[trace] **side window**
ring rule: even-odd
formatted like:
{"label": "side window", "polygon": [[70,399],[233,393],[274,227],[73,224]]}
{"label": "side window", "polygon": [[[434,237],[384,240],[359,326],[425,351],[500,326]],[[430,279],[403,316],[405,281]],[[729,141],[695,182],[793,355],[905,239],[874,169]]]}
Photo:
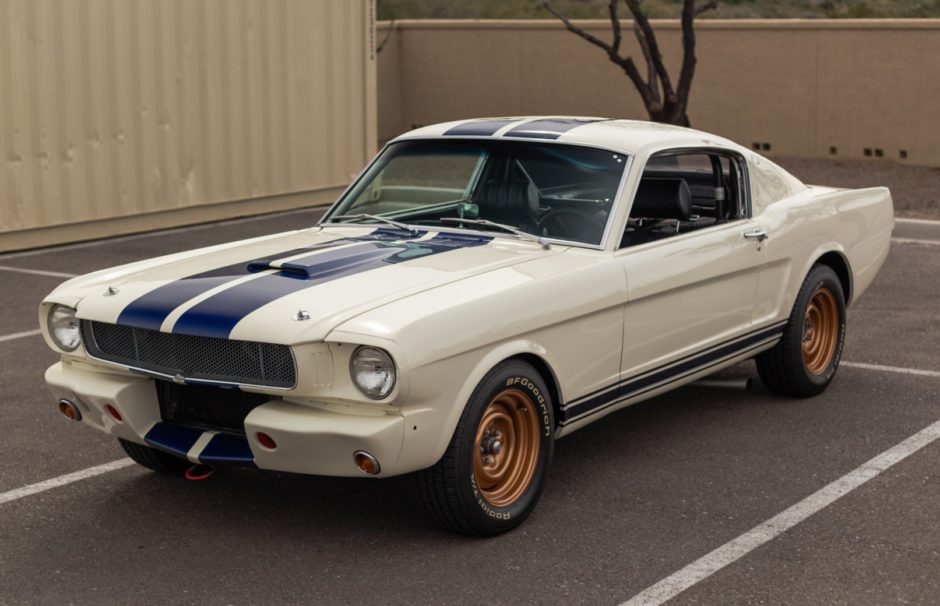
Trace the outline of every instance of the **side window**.
{"label": "side window", "polygon": [[747,214],[746,183],[743,160],[727,153],[704,151],[691,151],[682,153],[669,152],[650,158],[643,172],[631,209],[630,215],[620,244],[621,248],[642,244],[746,218]]}

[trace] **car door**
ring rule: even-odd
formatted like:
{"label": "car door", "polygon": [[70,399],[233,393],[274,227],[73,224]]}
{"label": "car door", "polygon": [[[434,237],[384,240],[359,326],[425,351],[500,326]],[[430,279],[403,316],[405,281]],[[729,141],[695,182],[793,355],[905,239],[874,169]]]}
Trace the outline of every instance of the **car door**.
{"label": "car door", "polygon": [[729,159],[737,164],[730,174],[738,184],[739,199],[734,204],[737,210],[725,221],[618,251],[615,255],[622,265],[628,283],[628,300],[624,307],[624,326],[620,399],[637,396],[685,376],[716,365],[753,347],[761,338],[752,331],[759,275],[765,258],[762,250],[764,235],[759,224],[750,218],[745,163],[739,159]]}

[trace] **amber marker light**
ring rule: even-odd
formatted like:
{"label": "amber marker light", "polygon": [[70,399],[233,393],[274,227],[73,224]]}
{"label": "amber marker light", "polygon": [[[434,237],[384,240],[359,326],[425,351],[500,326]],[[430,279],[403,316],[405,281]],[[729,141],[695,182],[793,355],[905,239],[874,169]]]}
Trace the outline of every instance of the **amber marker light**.
{"label": "amber marker light", "polygon": [[354,459],[357,466],[362,472],[368,475],[377,475],[381,469],[379,462],[373,455],[365,451],[359,450],[354,453]]}
{"label": "amber marker light", "polygon": [[67,400],[63,399],[58,402],[58,409],[63,416],[73,421],[80,421],[82,417],[81,413],[73,403]]}

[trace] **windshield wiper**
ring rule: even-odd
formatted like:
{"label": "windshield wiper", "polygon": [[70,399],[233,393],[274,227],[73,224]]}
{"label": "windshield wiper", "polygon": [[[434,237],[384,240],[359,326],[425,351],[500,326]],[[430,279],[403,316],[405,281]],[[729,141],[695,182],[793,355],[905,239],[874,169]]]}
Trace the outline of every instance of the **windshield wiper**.
{"label": "windshield wiper", "polygon": [[550,244],[545,238],[526,232],[512,226],[483,219],[470,219],[455,217],[440,218],[439,222],[479,225],[494,228],[501,229],[523,239],[535,242],[539,244],[546,250],[550,249]]}
{"label": "windshield wiper", "polygon": [[335,219],[343,219],[356,220],[369,219],[391,225],[399,229],[407,232],[416,237],[420,233],[418,230],[403,223],[380,216],[362,213],[357,214],[345,215],[338,215],[328,218],[331,222]]}

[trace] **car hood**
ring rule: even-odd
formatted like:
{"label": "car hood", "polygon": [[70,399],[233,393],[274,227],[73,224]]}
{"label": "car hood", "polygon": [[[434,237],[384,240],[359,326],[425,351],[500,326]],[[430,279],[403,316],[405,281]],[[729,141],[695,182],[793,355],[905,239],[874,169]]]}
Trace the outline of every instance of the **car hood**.
{"label": "car hood", "polygon": [[334,327],[368,310],[417,293],[475,275],[563,250],[562,246],[545,250],[533,242],[460,231],[423,231],[415,235],[392,228],[347,226],[319,227],[176,254],[82,276],[63,284],[46,299],[75,306],[79,318],[180,334],[288,344],[323,340]]}

